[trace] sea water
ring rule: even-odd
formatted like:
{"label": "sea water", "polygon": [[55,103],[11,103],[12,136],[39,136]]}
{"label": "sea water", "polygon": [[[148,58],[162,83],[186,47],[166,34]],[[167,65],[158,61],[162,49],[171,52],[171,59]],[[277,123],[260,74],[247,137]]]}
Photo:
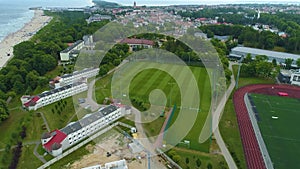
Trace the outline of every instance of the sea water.
{"label": "sea water", "polygon": [[34,11],[28,9],[31,7],[81,7],[90,6],[94,4],[89,0],[0,0],[0,41],[2,41],[6,36],[19,30],[27,23],[31,20],[34,15]]}

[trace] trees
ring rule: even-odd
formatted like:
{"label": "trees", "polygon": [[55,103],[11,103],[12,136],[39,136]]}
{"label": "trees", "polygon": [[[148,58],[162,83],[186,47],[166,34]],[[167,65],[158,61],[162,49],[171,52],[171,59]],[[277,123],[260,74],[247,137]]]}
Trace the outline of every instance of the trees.
{"label": "trees", "polygon": [[208,163],[207,165],[207,169],[212,169],[213,168],[211,163]]}
{"label": "trees", "polygon": [[213,38],[214,37],[214,33],[210,30],[207,30],[207,38]]}
{"label": "trees", "polygon": [[7,105],[5,101],[1,99],[0,100],[0,122],[1,122],[8,118],[9,117],[9,113]]}
{"label": "trees", "polygon": [[189,165],[189,158],[187,156],[185,161],[187,165],[188,163]]}
{"label": "trees", "polygon": [[296,62],[298,68],[300,68],[300,58],[298,58]]}
{"label": "trees", "polygon": [[196,160],[196,164],[198,168],[201,166],[201,160],[199,158]]}
{"label": "trees", "polygon": [[285,59],[286,70],[287,69],[291,69],[292,65],[291,67],[293,60],[294,59],[289,58]]}

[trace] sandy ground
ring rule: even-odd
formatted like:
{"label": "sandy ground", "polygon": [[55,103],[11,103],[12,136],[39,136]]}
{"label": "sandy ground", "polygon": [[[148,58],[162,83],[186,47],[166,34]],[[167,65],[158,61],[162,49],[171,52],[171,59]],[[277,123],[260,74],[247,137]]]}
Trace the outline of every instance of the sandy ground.
{"label": "sandy ground", "polygon": [[[123,159],[126,159],[127,164],[129,169],[146,169],[148,164],[147,163],[146,153],[142,152],[134,154],[128,149],[127,145],[130,141],[121,134],[119,133],[115,133],[102,139],[95,145],[88,144],[85,149],[89,150],[90,154],[84,156],[79,160],[75,162],[68,167],[66,168],[77,169],[78,169],[90,166],[99,165],[105,166],[103,165],[106,163]],[[158,157],[156,157],[151,159],[151,166],[157,166],[153,168],[158,168],[163,169],[165,168],[164,164],[158,161]],[[110,157],[106,157],[107,152],[110,152],[112,154]]]}
{"label": "sandy ground", "polygon": [[0,69],[6,65],[7,61],[13,57],[13,46],[19,43],[30,39],[34,34],[48,23],[52,18],[52,17],[42,15],[44,14],[42,10],[35,10],[34,16],[30,22],[24,25],[24,27],[18,31],[9,35],[4,39],[1,41],[0,46]]}

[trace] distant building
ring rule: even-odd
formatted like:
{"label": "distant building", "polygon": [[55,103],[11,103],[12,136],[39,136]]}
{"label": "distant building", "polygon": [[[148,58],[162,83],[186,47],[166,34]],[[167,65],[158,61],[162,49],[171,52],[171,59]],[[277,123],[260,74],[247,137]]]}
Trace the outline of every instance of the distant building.
{"label": "distant building", "polygon": [[278,80],[282,83],[290,83],[291,75],[292,75],[292,71],[288,70],[283,70],[285,69],[281,70],[280,71],[278,75]]}
{"label": "distant building", "polygon": [[214,35],[213,39],[214,38],[217,39],[223,42],[227,41],[229,38],[229,36],[222,36]]}
{"label": "distant building", "polygon": [[67,85],[59,88],[48,91],[46,91],[40,94],[35,96],[25,95],[21,97],[22,106],[27,109],[30,110],[37,110],[37,109],[55,102],[66,98],[82,92],[87,90],[88,89],[88,85],[84,82],[75,82],[77,83]]}
{"label": "distant building", "polygon": [[154,44],[154,41],[143,39],[127,38],[122,40],[121,39],[120,43],[125,43],[129,45],[131,51],[135,51],[140,48],[145,48],[145,49],[149,48],[153,48]]}
{"label": "distant building", "polygon": [[128,167],[126,163],[126,160],[124,159],[122,160],[116,161],[107,163],[103,166],[105,167],[101,167],[101,165],[97,165],[89,167],[81,168],[82,169],[128,169]]}
{"label": "distant building", "polygon": [[121,110],[121,108],[114,105],[110,105],[100,109],[96,113],[88,114],[78,121],[69,123],[67,126],[59,130],[55,130],[51,132],[45,133],[42,135],[41,140],[44,149],[50,154],[54,156],[58,156],[65,150],[71,146],[88,137],[122,117],[124,115]]}
{"label": "distant building", "polygon": [[70,61],[71,58],[76,57],[77,57],[77,54],[78,56],[80,50],[84,47],[84,42],[81,40],[79,40],[77,41],[67,48],[60,52],[60,60],[63,61]]}
{"label": "distant building", "polygon": [[99,72],[99,68],[86,68],[84,69],[79,71],[75,71],[71,74],[66,74],[60,77],[58,76],[53,79],[49,82],[50,87],[54,88],[58,88],[63,86],[71,84],[80,80],[84,78],[85,78],[95,77]]}
{"label": "distant building", "polygon": [[112,16],[108,15],[104,15],[96,14],[91,16],[86,20],[88,24],[92,23],[93,22],[99,22],[103,20],[107,20],[111,21],[112,20]]}
{"label": "distant building", "polygon": [[285,59],[289,59],[287,58],[293,59],[292,65],[290,66],[297,67],[296,62],[300,57],[300,55],[274,51],[259,49],[255,48],[243,47],[235,47],[234,49],[233,47],[229,56],[230,57],[237,58],[246,57],[247,53],[248,55],[249,53],[254,60],[256,55],[265,55],[268,57],[268,61],[271,62],[274,58],[278,64],[282,64],[285,65]]}
{"label": "distant building", "polygon": [[299,70],[297,71],[292,73],[291,76],[290,81],[292,85],[295,85],[300,86],[300,71]]}

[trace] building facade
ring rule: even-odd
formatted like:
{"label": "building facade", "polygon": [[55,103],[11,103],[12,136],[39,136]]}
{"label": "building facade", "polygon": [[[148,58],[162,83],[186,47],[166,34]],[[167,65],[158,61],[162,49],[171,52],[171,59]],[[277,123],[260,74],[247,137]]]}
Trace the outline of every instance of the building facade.
{"label": "building facade", "polygon": [[132,39],[127,38],[122,40],[121,39],[120,43],[125,43],[129,45],[130,49],[130,51],[135,51],[139,49],[139,48],[143,48],[147,49],[149,48],[153,48],[154,44],[154,41],[144,39],[140,39],[130,38]]}
{"label": "building facade", "polygon": [[239,58],[246,57],[248,53],[249,54],[251,55],[252,59],[255,59],[255,56],[260,55],[264,55],[268,57],[268,61],[270,62],[274,59],[276,60],[277,64],[281,64],[285,65],[285,59],[293,59],[293,62],[291,66],[296,67],[297,67],[296,62],[300,57],[300,55],[293,54],[281,52],[278,52],[266,50],[254,48],[244,47],[235,47],[234,49],[233,47],[229,56],[230,57],[236,58],[241,59]]}
{"label": "building facade", "polygon": [[296,71],[298,72],[293,72],[291,75],[290,81],[292,85],[295,85],[300,86],[300,71]]}
{"label": "building facade", "polygon": [[97,76],[99,72],[99,68],[86,68],[84,69],[79,71],[75,71],[71,74],[66,74],[60,77],[59,76],[53,79],[49,82],[50,87],[55,88],[59,88],[59,87],[67,85],[72,84],[75,82],[79,81],[84,78],[84,79],[86,78],[87,79],[88,78]]}
{"label": "building facade", "polygon": [[123,108],[113,105],[108,106],[100,109],[96,112],[91,114],[88,114],[78,121],[69,123],[67,126],[59,130],[55,130],[48,133],[44,133],[41,139],[42,144],[44,149],[49,153],[54,156],[61,154],[64,150],[93,134],[124,116],[124,110],[120,110]]}
{"label": "building facade", "polygon": [[37,110],[37,109],[45,106],[55,102],[69,97],[87,90],[88,89],[88,85],[84,82],[75,82],[77,83],[67,85],[59,88],[48,91],[46,91],[40,94],[35,96],[25,95],[21,97],[22,106],[27,109],[30,110]]}
{"label": "building facade", "polygon": [[122,160],[110,162],[105,164],[104,166],[98,165],[88,167],[82,168],[80,169],[128,169],[128,167],[126,163],[126,161],[127,160],[123,159]]}
{"label": "building facade", "polygon": [[73,57],[79,53],[75,51],[77,51],[81,50],[84,46],[84,42],[83,40],[79,40],[77,41],[67,48],[60,52],[60,60],[63,61],[68,61]]}

